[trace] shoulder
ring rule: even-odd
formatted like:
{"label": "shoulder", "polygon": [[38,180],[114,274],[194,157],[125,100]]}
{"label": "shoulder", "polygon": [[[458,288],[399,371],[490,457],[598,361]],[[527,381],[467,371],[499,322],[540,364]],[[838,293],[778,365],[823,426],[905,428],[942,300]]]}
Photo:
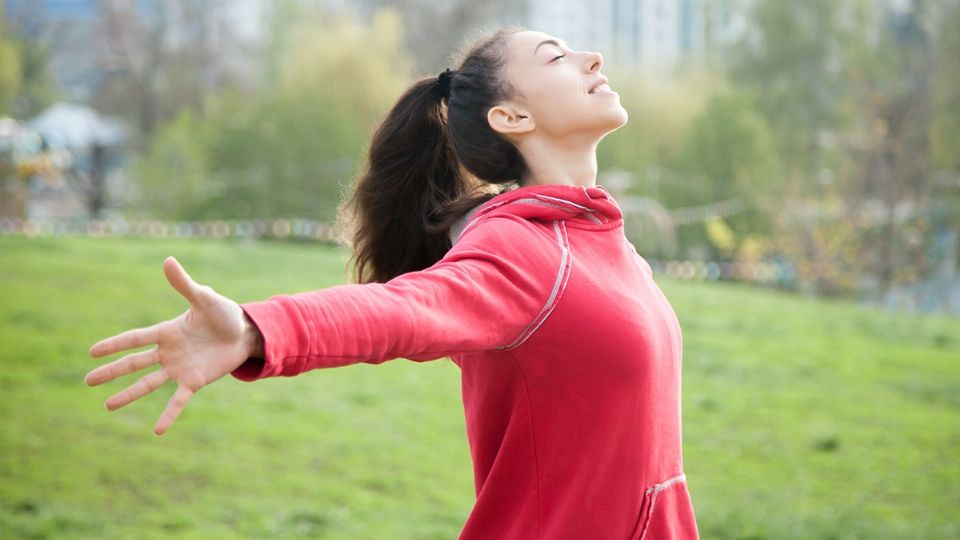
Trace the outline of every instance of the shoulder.
{"label": "shoulder", "polygon": [[470,221],[482,205],[477,205],[469,211],[456,222],[454,224],[451,228],[449,235],[450,235],[451,245],[456,244],[464,228]]}
{"label": "shoulder", "polygon": [[[573,255],[568,245],[565,220],[531,220],[512,214],[504,213],[499,215],[485,216],[464,232],[445,258],[449,264],[467,263],[463,268],[480,270],[467,279],[473,279],[506,305],[523,305],[522,313],[532,318],[526,320],[522,332],[512,341],[496,349],[511,349],[520,346],[537,330],[563,297],[573,268]],[[469,270],[464,275],[471,276]]]}
{"label": "shoulder", "polygon": [[[458,240],[438,263],[424,272],[438,271],[454,282],[470,291],[482,291],[484,300],[494,302],[498,307],[497,317],[512,331],[511,340],[496,349],[512,349],[525,342],[550,314],[562,296],[571,273],[573,256],[567,242],[565,221],[561,220],[532,220],[508,212],[480,216],[465,228]],[[515,317],[511,323],[504,317]]]}
{"label": "shoulder", "polygon": [[567,239],[565,223],[561,220],[546,221],[530,220],[508,213],[492,215],[484,215],[467,227],[458,240],[438,263],[443,265],[465,263],[473,265],[479,264],[484,268],[508,275],[512,280],[527,281],[548,281],[553,284],[559,275],[567,273],[571,265],[572,256]]}
{"label": "shoulder", "polygon": [[513,251],[535,250],[566,247],[566,238],[565,225],[562,220],[533,220],[508,213],[496,213],[481,216],[472,221],[468,219],[460,229],[452,249],[462,246],[483,247],[502,249],[507,248]]}

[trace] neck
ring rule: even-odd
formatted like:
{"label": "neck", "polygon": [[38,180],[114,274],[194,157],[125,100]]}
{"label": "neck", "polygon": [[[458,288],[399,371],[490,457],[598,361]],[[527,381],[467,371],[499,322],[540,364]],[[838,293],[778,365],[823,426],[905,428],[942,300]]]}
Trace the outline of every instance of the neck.
{"label": "neck", "polygon": [[581,139],[569,137],[565,139],[536,139],[524,142],[521,147],[521,152],[530,169],[530,175],[521,180],[521,185],[560,184],[589,187],[596,186],[597,168],[596,149],[599,141],[585,142]]}

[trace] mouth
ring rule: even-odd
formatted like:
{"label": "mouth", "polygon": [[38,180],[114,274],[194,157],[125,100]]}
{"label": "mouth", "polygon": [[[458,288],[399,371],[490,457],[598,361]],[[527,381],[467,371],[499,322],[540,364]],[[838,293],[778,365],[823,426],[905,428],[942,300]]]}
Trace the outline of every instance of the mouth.
{"label": "mouth", "polygon": [[590,94],[603,95],[610,95],[617,94],[611,88],[608,83],[608,81],[605,77],[601,77],[600,79],[594,82],[590,89],[588,93]]}

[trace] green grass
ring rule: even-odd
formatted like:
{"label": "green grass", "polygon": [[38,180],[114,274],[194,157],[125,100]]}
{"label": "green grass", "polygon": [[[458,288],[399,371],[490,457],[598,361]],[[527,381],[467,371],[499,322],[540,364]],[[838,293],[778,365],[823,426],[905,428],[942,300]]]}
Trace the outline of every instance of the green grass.
{"label": "green grass", "polygon": [[[105,399],[137,379],[139,373],[92,389],[82,384],[83,375],[104,361],[87,357],[88,346],[105,336],[179,315],[187,306],[162,277],[162,258],[175,254],[195,279],[240,302],[343,283],[346,252],[317,244],[250,243],[173,240],[0,237],[0,538],[455,538],[473,503],[473,485],[460,399],[459,370],[449,361],[364,364],[248,383],[227,377],[196,394],[169,433],[157,439],[150,431],[174,389],[173,382],[113,413],[102,406]],[[684,336],[684,463],[703,539],[960,538],[960,319],[899,315],[731,284],[693,284],[657,278],[680,318]]]}

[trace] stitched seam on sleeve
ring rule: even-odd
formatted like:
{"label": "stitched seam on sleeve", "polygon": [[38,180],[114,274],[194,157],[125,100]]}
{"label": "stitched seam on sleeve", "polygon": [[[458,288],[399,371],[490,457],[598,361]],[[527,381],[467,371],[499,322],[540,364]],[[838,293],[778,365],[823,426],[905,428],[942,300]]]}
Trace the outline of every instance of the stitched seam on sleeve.
{"label": "stitched seam on sleeve", "polygon": [[560,297],[565,288],[572,266],[572,259],[573,255],[570,249],[566,229],[565,222],[560,220],[554,220],[553,224],[558,243],[561,248],[562,252],[558,273],[551,293],[546,302],[537,315],[524,329],[515,341],[507,345],[495,347],[495,350],[508,350],[518,347],[534,334],[548,317],[557,304]]}

